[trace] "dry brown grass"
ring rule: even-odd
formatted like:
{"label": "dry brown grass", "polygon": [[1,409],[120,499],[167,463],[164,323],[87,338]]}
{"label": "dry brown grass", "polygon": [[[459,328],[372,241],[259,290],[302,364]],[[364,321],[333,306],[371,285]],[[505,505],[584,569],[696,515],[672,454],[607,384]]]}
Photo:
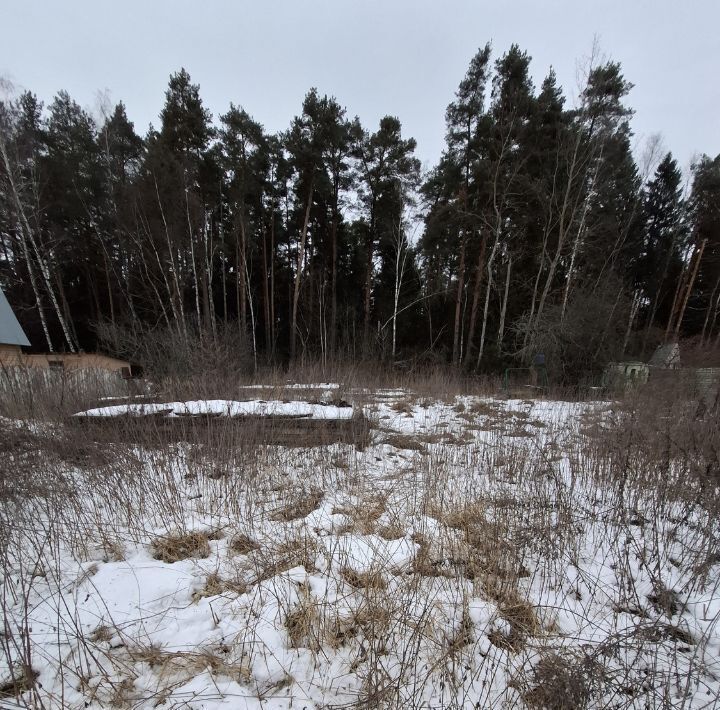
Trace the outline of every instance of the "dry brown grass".
{"label": "dry brown grass", "polygon": [[516,591],[507,589],[505,585],[496,585],[489,583],[485,588],[486,593],[498,606],[499,614],[510,626],[509,633],[505,634],[495,631],[489,634],[490,641],[499,648],[516,652],[522,648],[527,638],[537,636],[542,628],[533,605],[531,604]]}
{"label": "dry brown grass", "polygon": [[357,571],[348,566],[341,567],[341,574],[344,580],[353,588],[366,590],[368,589],[383,590],[388,586],[380,570]]}
{"label": "dry brown grass", "polygon": [[311,513],[318,508],[324,497],[324,492],[318,490],[314,490],[301,495],[291,502],[275,510],[270,516],[271,520],[282,522],[289,522],[307,517]]}
{"label": "dry brown grass", "polygon": [[153,557],[167,563],[172,563],[190,558],[207,558],[210,554],[209,537],[207,533],[196,531],[187,533],[181,533],[165,536],[155,539],[152,543]]}
{"label": "dry brown grass", "polygon": [[359,534],[366,535],[374,534],[376,532],[377,522],[385,512],[387,499],[386,495],[376,494],[355,505],[337,507],[332,510],[333,514],[343,514],[351,520],[345,530],[347,532],[355,532]]}
{"label": "dry brown grass", "polygon": [[232,554],[242,555],[246,555],[249,553],[259,549],[259,544],[249,536],[241,533],[234,536],[229,543],[229,549]]}
{"label": "dry brown grass", "polygon": [[427,453],[427,448],[418,436],[394,433],[392,433],[382,439],[382,443],[403,450],[417,451],[423,453]]}
{"label": "dry brown grass", "polygon": [[38,672],[26,665],[21,665],[23,666],[12,669],[11,677],[4,683],[0,685],[0,700],[11,698],[19,698],[25,693],[33,687],[38,676]]}
{"label": "dry brown grass", "polygon": [[378,526],[375,532],[380,537],[386,540],[391,541],[399,539],[405,536],[406,532],[406,528],[398,522],[391,522],[391,524]]}
{"label": "dry brown grass", "polygon": [[241,683],[248,683],[252,677],[251,671],[247,663],[228,661],[227,656],[228,649],[221,645],[215,648],[199,649],[194,652],[167,652],[156,646],[128,649],[128,654],[134,662],[145,662],[152,669],[159,678],[180,678],[190,679],[206,671],[210,671],[213,675],[227,677]]}
{"label": "dry brown grass", "polygon": [[90,634],[89,639],[95,643],[109,643],[115,634],[115,629],[103,624],[99,626]]}
{"label": "dry brown grass", "polygon": [[592,696],[593,686],[602,682],[604,671],[601,665],[596,661],[587,657],[579,658],[550,651],[544,654],[533,668],[529,678],[515,680],[512,685],[518,689],[527,707],[533,710],[576,710],[586,707]]}
{"label": "dry brown grass", "polygon": [[314,652],[319,652],[322,646],[321,618],[315,603],[307,596],[287,613],[285,619],[285,626],[289,639],[291,648],[307,648]]}
{"label": "dry brown grass", "polygon": [[230,580],[222,579],[218,573],[214,572],[207,577],[204,587],[193,594],[193,600],[198,601],[203,598],[216,596],[228,593],[238,596],[244,594],[247,590],[247,585],[241,580]]}
{"label": "dry brown grass", "polygon": [[[391,452],[388,475],[377,476],[376,450],[364,456],[352,447],[317,449],[310,454],[269,446],[242,458],[236,432],[188,428],[184,442],[159,441],[141,450],[144,468],[127,472],[115,456],[136,446],[118,446],[95,458],[100,447],[75,439],[52,446],[58,455],[46,456],[34,435],[0,435],[0,469],[13,503],[4,506],[3,541],[52,516],[48,533],[68,535],[63,541],[84,563],[97,558],[101,540],[111,560],[113,539],[130,549],[148,543],[147,529],[183,529],[188,513],[219,514],[212,524],[228,530],[228,553],[244,557],[218,560],[222,573],[200,578],[196,598],[243,592],[235,576],[255,585],[300,566],[338,581],[351,610],[301,587],[300,601],[287,607],[296,585],[285,574],[262,587],[279,596],[290,646],[317,652],[318,666],[340,645],[362,690],[356,707],[413,707],[414,701],[442,704],[437,683],[446,683],[458,707],[471,706],[465,693],[466,664],[477,663],[472,706],[493,707],[489,689],[522,667],[531,669],[512,682],[521,701],[531,708],[599,706],[620,687],[620,701],[651,707],[668,675],[659,666],[648,670],[646,692],[627,656],[669,654],[680,670],[683,658],[700,659],[706,639],[681,621],[684,604],[715,571],[719,434],[716,420],[677,412],[677,401],[642,400],[617,403],[614,411],[561,432],[552,421],[542,428],[531,412],[505,413],[485,402],[475,414],[470,403],[458,414],[488,418],[479,424],[493,429],[478,447],[457,449],[458,437],[440,429],[414,437],[385,431],[403,449],[424,450],[425,456]],[[626,537],[642,534],[648,555],[655,549],[671,550],[690,529],[692,545],[677,555],[677,569],[693,569],[697,578],[675,591],[661,585],[673,576],[659,575],[651,595],[618,565],[618,586],[628,597],[610,603],[637,616],[634,632],[589,646],[612,669],[612,677],[582,654],[579,639],[560,636],[537,589],[556,599],[555,580],[566,581],[567,564],[578,564],[576,544],[591,524],[597,531],[620,529],[612,543],[622,548]],[[306,530],[298,521],[323,502],[320,486],[350,520],[346,531],[393,540],[413,532],[420,549],[409,569],[359,572],[348,562],[343,568],[318,537],[328,530]],[[104,648],[114,633],[111,624],[87,634],[79,643],[99,644],[88,651],[150,665],[160,690],[152,702],[171,704],[169,688],[206,670],[255,686],[246,662],[237,662],[237,647],[182,654]],[[503,631],[489,631],[490,642],[514,655],[486,651],[488,628],[474,627],[467,608],[447,622],[440,619],[433,594],[460,591],[488,605],[491,622]],[[184,533],[185,541],[150,545],[167,562],[207,554],[212,533]],[[107,680],[95,703],[142,704],[141,688],[113,680],[118,696],[112,699]],[[43,549],[42,578],[35,577],[34,561],[23,573],[27,585],[51,585],[57,571]],[[567,590],[568,600],[593,604],[583,586]],[[302,682],[317,682],[322,670],[310,680],[289,680],[288,696],[296,699]],[[79,669],[66,667],[63,683],[75,683]],[[546,441],[501,435],[521,430]],[[258,530],[257,541],[242,533],[233,537],[230,530]],[[206,476],[203,472],[236,470],[238,475]],[[570,482],[556,472],[567,466],[574,477]],[[435,657],[414,650],[431,644]],[[397,478],[392,462],[405,458]],[[392,678],[384,670],[389,657],[394,664]],[[292,525],[264,525],[270,517]],[[232,563],[238,575],[223,570]],[[318,480],[303,478],[309,469]],[[624,686],[636,688],[631,699]]]}
{"label": "dry brown grass", "polygon": [[381,640],[386,638],[393,619],[391,608],[384,597],[380,596],[368,596],[358,608],[355,612],[352,618],[355,626],[363,633],[366,639],[371,640]]}
{"label": "dry brown grass", "polygon": [[412,400],[408,398],[404,398],[397,401],[392,404],[391,409],[397,413],[406,415],[411,416],[414,409]]}
{"label": "dry brown grass", "polygon": [[310,573],[316,571],[316,561],[319,549],[316,541],[306,536],[291,537],[274,545],[267,545],[255,551],[253,561],[255,565],[254,576],[254,582],[258,583],[269,579],[279,574],[295,567],[302,567]]}

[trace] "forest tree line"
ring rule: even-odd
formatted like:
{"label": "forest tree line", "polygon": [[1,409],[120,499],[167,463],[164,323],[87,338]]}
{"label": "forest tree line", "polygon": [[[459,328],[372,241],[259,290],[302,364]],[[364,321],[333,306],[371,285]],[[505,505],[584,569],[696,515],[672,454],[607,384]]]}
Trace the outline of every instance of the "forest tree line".
{"label": "forest tree line", "polygon": [[627,96],[632,87],[616,61],[589,63],[579,95],[569,103],[552,70],[537,89],[530,76],[530,57],[515,45],[495,60],[488,45],[478,50],[446,111],[446,147],[438,164],[425,175],[398,118],[388,115],[372,128],[349,116],[338,100],[310,89],[288,130],[271,135],[244,108],[232,104],[215,119],[203,104],[199,88],[184,69],[171,75],[158,127],[139,135],[121,102],[96,119],[61,90],[47,107],[31,91],[0,102],[0,283],[37,351],[107,350],[129,358],[139,357],[133,348],[154,334],[166,334],[174,342],[215,344],[232,336],[252,365],[312,359],[440,360],[476,372],[529,363],[541,351],[559,379],[599,372],[610,359],[647,358],[658,343],[689,339],[708,352],[720,347],[720,157],[699,157],[686,177],[671,154],[660,155],[654,142],[636,162]]}

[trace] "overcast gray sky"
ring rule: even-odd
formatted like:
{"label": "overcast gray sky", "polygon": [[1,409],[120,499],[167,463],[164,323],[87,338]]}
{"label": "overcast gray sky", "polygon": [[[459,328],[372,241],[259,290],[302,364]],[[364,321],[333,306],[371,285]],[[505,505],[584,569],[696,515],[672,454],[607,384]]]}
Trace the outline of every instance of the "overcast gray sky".
{"label": "overcast gray sky", "polygon": [[537,86],[552,64],[568,96],[575,95],[577,62],[589,54],[596,34],[605,55],[621,62],[626,78],[636,84],[628,100],[636,112],[633,124],[637,143],[658,132],[685,168],[695,153],[720,154],[720,0],[443,0],[267,0],[252,2],[165,0],[0,0],[0,74],[48,102],[59,89],[66,89],[82,106],[93,109],[98,91],[108,90],[112,102],[123,99],[139,133],[157,121],[170,73],[184,66],[201,88],[201,96],[214,115],[225,111],[230,101],[243,106],[270,131],[286,129],[310,86],[337,97],[351,116],[358,115],[365,127],[373,128],[383,114],[399,116],[406,134],[416,137],[419,156],[428,168],[440,155],[444,138],[444,111],[477,48],[490,40],[498,57],[515,41],[533,57],[532,72]]}

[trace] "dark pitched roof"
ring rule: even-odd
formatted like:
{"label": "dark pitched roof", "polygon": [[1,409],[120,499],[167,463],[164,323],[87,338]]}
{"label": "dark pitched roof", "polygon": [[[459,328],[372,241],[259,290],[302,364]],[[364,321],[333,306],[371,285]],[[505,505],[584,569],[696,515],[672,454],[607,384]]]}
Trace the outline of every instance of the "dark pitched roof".
{"label": "dark pitched roof", "polygon": [[25,346],[30,346],[30,343],[12,310],[1,288],[0,290],[0,344],[5,344]]}
{"label": "dark pitched roof", "polygon": [[648,364],[652,367],[666,368],[673,369],[680,367],[680,349],[677,343],[662,345],[658,346]]}

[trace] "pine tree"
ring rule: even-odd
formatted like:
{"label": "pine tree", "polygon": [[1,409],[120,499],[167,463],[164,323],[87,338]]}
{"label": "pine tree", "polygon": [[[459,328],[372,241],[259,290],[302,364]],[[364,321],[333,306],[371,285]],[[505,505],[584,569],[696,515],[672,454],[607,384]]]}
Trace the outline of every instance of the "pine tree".
{"label": "pine tree", "polygon": [[448,204],[455,213],[455,227],[459,232],[459,239],[452,239],[451,252],[459,254],[456,270],[457,280],[453,334],[452,361],[458,363],[462,358],[461,325],[469,247],[470,252],[477,252],[473,306],[471,313],[467,349],[470,353],[475,327],[480,288],[482,280],[487,232],[482,229],[476,216],[477,206],[476,193],[471,194],[471,180],[479,155],[481,133],[487,120],[484,111],[485,97],[489,75],[491,47],[487,43],[472,59],[468,70],[457,91],[455,100],[448,107],[446,113],[447,134],[446,138],[447,148],[444,171],[446,186],[452,192]]}
{"label": "pine tree", "polygon": [[681,171],[669,152],[660,163],[645,190],[643,206],[644,240],[642,253],[637,265],[636,282],[643,292],[646,304],[644,344],[646,343],[649,329],[655,326],[665,325],[668,320],[673,291],[672,284],[676,283],[682,268],[682,255],[685,249],[684,218],[684,206],[682,198]]}
{"label": "pine tree", "polygon": [[228,112],[221,117],[222,128],[220,132],[220,158],[226,183],[227,203],[224,220],[229,227],[228,231],[235,246],[234,268],[236,276],[236,304],[241,332],[247,337],[248,305],[250,292],[248,260],[255,244],[263,238],[263,183],[268,157],[267,141],[262,126],[251,118],[247,112],[231,104]]}
{"label": "pine tree", "polygon": [[[678,299],[676,323],[674,331],[676,335],[683,330],[686,334],[699,335],[701,344],[709,343],[715,331],[720,307],[720,154],[713,159],[704,155],[693,167],[692,189],[689,200],[689,208],[692,225],[690,237],[690,253],[688,257],[688,275],[685,296]],[[715,334],[714,347],[720,346],[720,330]],[[695,260],[695,279],[691,270]],[[687,322],[683,319],[687,311]]]}
{"label": "pine tree", "polygon": [[185,299],[188,283],[195,322],[201,330],[214,327],[214,310],[210,281],[212,277],[209,220],[214,204],[207,204],[207,196],[218,188],[213,171],[206,170],[210,152],[210,141],[214,134],[209,111],[203,107],[198,85],[192,84],[188,73],[182,69],[170,77],[159,132],[151,131],[148,136],[146,157],[143,166],[142,202],[145,210],[145,227],[152,241],[151,247],[166,293],[175,326],[183,333],[187,333],[188,321]]}
{"label": "pine tree", "polygon": [[286,139],[286,144],[292,166],[295,173],[295,209],[297,216],[298,234],[294,267],[294,280],[291,303],[290,324],[290,359],[295,359],[298,331],[298,316],[302,283],[307,264],[308,239],[314,201],[318,193],[327,192],[329,188],[328,179],[324,167],[325,152],[327,148],[327,125],[329,106],[329,99],[325,97],[321,98],[316,89],[312,89],[305,97],[301,115],[295,118]]}
{"label": "pine tree", "polygon": [[104,199],[100,157],[95,137],[96,128],[92,119],[66,92],[59,92],[50,106],[47,124],[47,153],[44,159],[44,175],[47,185],[44,191],[46,235],[45,248],[54,256],[50,265],[65,277],[56,279],[57,292],[69,336],[68,346],[75,349],[79,341],[88,338],[89,332],[78,329],[100,319],[103,309],[98,288],[103,268],[98,257],[103,251],[97,248],[98,229],[102,218],[100,207]]}
{"label": "pine tree", "polygon": [[[358,168],[359,174],[358,191],[367,227],[365,231],[365,266],[363,320],[363,348],[366,353],[370,351],[370,328],[375,270],[374,258],[379,249],[386,256],[381,262],[379,280],[388,284],[388,270],[392,272],[394,260],[387,257],[388,249],[402,221],[403,211],[410,201],[419,177],[420,163],[414,155],[416,144],[414,138],[402,139],[401,122],[395,117],[387,116],[381,119],[378,130],[372,134],[365,132],[358,146]],[[378,321],[382,322],[387,316],[387,311],[381,311],[378,303]]]}
{"label": "pine tree", "polygon": [[[126,304],[131,324],[136,324],[139,318],[134,299],[136,289],[142,291],[139,287],[143,280],[137,278],[135,248],[129,236],[134,218],[134,183],[139,174],[143,149],[143,141],[136,133],[132,122],[128,119],[124,104],[119,102],[98,133],[97,140],[104,184],[103,192],[105,199],[97,231],[103,255],[110,323],[114,326],[122,314],[122,304]],[[122,296],[119,303],[115,297],[115,290]]]}

